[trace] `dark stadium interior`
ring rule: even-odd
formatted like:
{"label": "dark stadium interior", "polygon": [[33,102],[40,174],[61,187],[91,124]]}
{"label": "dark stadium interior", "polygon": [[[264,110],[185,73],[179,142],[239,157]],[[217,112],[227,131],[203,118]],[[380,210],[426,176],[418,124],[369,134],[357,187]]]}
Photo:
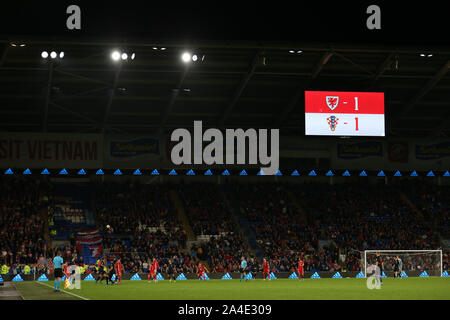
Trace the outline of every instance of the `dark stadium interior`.
{"label": "dark stadium interior", "polygon": [[[0,58],[0,113],[2,130],[9,131],[108,133],[133,134],[151,134],[166,133],[175,128],[192,127],[194,120],[203,120],[203,127],[233,128],[240,127],[279,128],[282,135],[304,136],[304,90],[355,91],[377,91],[386,93],[386,132],[391,137],[448,137],[449,131],[448,104],[450,100],[450,49],[440,46],[398,46],[326,44],[294,42],[222,41],[153,41],[117,42],[100,39],[84,40],[47,40],[42,37],[18,40],[3,40]],[[116,64],[109,58],[113,49],[136,53],[136,59]],[[185,49],[205,58],[189,65],[183,64],[180,57]],[[64,59],[43,59],[39,56],[43,50],[65,51]]]}
{"label": "dark stadium interior", "polygon": [[[297,279],[332,278],[349,278],[354,283],[367,276],[371,266],[382,265],[377,254],[382,251],[383,277],[397,278],[399,255],[406,278],[430,277],[445,285],[450,259],[450,55],[447,32],[425,31],[425,15],[430,30],[447,23],[446,12],[436,3],[422,10],[410,4],[402,10],[383,10],[383,30],[367,31],[365,2],[346,10],[341,2],[334,2],[324,11],[324,2],[306,3],[298,12],[289,5],[252,4],[247,11],[242,3],[214,10],[214,3],[177,6],[171,2],[157,4],[147,1],[113,6],[111,1],[79,2],[83,9],[83,29],[78,31],[65,29],[68,1],[43,5],[19,0],[0,9],[0,286],[11,289],[14,281],[34,282],[35,288],[16,286],[17,292],[33,292],[41,280],[58,282],[54,258],[60,253],[65,263],[64,276],[73,280],[66,267],[77,264],[88,289],[78,294],[94,299],[170,299],[201,296],[194,291],[162,292],[153,289],[158,280],[204,280],[203,266],[211,280],[266,280],[264,258],[270,267],[269,280]],[[119,259],[123,266],[124,280],[145,280],[145,292],[128,286],[130,296],[98,294],[100,286],[92,287],[107,272],[122,280]],[[190,159],[181,163],[174,161],[175,129],[185,128],[192,133],[179,155]],[[310,91],[320,91],[324,111],[307,111],[307,96]],[[263,151],[278,161],[274,173],[264,174]],[[308,134],[308,117],[319,115],[314,125],[327,129],[319,134]],[[355,290],[341,299],[381,299],[372,291],[363,297]],[[225,129],[242,129],[230,150]],[[359,110],[357,94],[372,94],[372,100]],[[270,297],[292,299],[300,294],[286,295],[282,286]],[[335,132],[339,114],[341,128],[353,127],[350,135]],[[429,298],[405,287],[406,298]],[[364,116],[365,125],[377,134],[363,134],[358,130]],[[220,134],[209,140],[203,134],[208,127]],[[204,150],[218,141],[218,146],[209,156]],[[202,121],[202,133],[194,130],[194,121]],[[272,129],[267,140],[261,139],[263,129]],[[231,299],[254,298],[237,294],[232,291]],[[244,277],[241,259],[248,261],[248,268]],[[279,146],[271,134],[279,129]],[[341,99],[340,109],[328,102]],[[437,295],[448,299],[448,288]],[[46,293],[30,299],[55,297]],[[345,102],[341,94],[356,95]],[[392,287],[384,292],[398,294]]]}

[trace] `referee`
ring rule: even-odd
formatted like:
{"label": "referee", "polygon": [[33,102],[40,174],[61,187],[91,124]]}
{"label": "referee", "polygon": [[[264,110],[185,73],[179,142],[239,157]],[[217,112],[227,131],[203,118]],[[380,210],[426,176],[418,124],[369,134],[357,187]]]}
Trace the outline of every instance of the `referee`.
{"label": "referee", "polygon": [[61,280],[63,276],[62,263],[63,265],[63,259],[60,255],[60,253],[58,250],[57,253],[55,257],[53,258],[54,270],[54,291],[56,292],[60,292],[60,288]]}

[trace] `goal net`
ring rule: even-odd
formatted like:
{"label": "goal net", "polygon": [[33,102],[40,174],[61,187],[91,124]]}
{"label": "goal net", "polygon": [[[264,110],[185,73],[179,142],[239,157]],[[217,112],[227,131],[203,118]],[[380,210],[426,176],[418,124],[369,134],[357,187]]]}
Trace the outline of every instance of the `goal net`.
{"label": "goal net", "polygon": [[383,270],[388,278],[394,276],[394,263],[397,256],[401,261],[401,270],[407,273],[411,271],[419,272],[420,273],[424,271],[430,276],[442,276],[442,250],[365,250],[362,254],[362,259],[361,264],[366,277],[372,275],[377,259],[378,252],[383,262]]}

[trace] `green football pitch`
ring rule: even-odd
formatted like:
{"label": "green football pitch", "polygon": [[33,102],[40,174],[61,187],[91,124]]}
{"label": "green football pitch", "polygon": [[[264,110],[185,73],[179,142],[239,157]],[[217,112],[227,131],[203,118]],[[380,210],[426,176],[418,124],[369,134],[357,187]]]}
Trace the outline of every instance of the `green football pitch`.
{"label": "green football pitch", "polygon": [[37,299],[41,300],[54,299],[115,300],[253,300],[309,300],[322,299],[326,300],[341,299],[347,300],[358,299],[408,299],[431,300],[450,300],[450,278],[429,277],[425,278],[383,279],[383,285],[380,290],[375,289],[369,290],[366,285],[366,279],[306,279],[302,281],[289,279],[281,279],[265,281],[259,279],[240,282],[239,280],[211,280],[207,281],[191,280],[178,281],[174,284],[166,280],[156,283],[149,283],[145,281],[124,281],[119,285],[107,285],[88,281],[83,281],[80,289],[53,291],[53,282],[19,282],[13,283],[24,300]]}

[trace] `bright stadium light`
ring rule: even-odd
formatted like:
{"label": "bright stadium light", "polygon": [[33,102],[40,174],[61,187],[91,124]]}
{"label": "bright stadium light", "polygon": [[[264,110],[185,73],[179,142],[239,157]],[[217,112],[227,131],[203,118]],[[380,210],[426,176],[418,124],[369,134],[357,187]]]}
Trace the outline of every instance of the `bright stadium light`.
{"label": "bright stadium light", "polygon": [[163,47],[159,49],[163,51],[167,49],[164,47]]}
{"label": "bright stadium light", "polygon": [[128,57],[127,53],[123,53],[121,57],[123,59],[121,60],[126,60]]}
{"label": "bright stadium light", "polygon": [[41,57],[45,59],[48,58],[49,55],[47,51],[43,51],[41,54]]}
{"label": "bright stadium light", "polygon": [[196,62],[198,60],[198,56],[194,54],[192,57],[192,61]]}
{"label": "bright stadium light", "polygon": [[65,56],[64,52],[60,52],[59,57],[59,58],[63,59],[61,58],[64,58],[64,54]]}
{"label": "bright stadium light", "polygon": [[131,60],[134,60],[135,56],[135,53],[132,53],[131,58]]}
{"label": "bright stadium light", "polygon": [[54,51],[53,50],[50,54],[50,56],[53,60],[54,59],[57,57],[57,53]]}
{"label": "bright stadium light", "polygon": [[186,52],[182,54],[181,59],[184,61],[182,62],[188,63],[191,59],[191,54],[187,52]]}
{"label": "bright stadium light", "polygon": [[111,56],[112,60],[117,61],[120,59],[120,53],[117,51],[113,51],[115,52],[112,52]]}

